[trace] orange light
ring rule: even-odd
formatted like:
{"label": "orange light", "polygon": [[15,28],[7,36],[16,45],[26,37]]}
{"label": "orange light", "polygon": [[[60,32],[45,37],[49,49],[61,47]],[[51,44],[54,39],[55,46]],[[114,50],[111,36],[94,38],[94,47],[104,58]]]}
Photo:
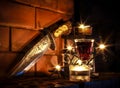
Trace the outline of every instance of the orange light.
{"label": "orange light", "polygon": [[56,65],[55,67],[57,71],[60,71],[61,70],[61,66],[60,65]]}
{"label": "orange light", "polygon": [[73,47],[69,45],[68,47],[67,45],[67,49],[70,51],[71,51]]}
{"label": "orange light", "polygon": [[81,24],[78,26],[78,32],[83,34],[86,35],[91,35],[92,33],[92,27],[89,26],[91,25],[87,25]]}
{"label": "orange light", "polygon": [[103,50],[107,47],[103,44],[100,44],[99,47],[99,49]]}

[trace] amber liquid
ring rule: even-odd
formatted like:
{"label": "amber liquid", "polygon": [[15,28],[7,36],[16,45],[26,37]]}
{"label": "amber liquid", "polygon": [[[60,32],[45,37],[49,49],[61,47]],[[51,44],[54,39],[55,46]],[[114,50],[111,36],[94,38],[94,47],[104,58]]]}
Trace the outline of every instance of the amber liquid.
{"label": "amber liquid", "polygon": [[77,48],[77,50],[79,54],[80,59],[83,60],[89,60],[90,59],[90,55],[92,51],[92,47],[90,46],[92,46],[92,42],[76,42]]}

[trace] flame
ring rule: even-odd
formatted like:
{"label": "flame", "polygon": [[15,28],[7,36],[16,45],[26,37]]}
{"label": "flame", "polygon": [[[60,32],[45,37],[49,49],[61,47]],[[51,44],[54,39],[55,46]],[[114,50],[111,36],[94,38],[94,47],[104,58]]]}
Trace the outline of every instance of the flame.
{"label": "flame", "polygon": [[89,69],[90,68],[86,65],[80,65],[82,66],[76,65],[72,65],[74,66],[70,66],[70,69],[73,71],[88,71]]}

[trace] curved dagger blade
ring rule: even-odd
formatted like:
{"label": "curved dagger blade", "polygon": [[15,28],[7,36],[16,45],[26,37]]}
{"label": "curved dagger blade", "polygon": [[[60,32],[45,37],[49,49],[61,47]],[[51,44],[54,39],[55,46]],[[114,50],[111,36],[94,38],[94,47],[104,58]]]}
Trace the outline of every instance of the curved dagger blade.
{"label": "curved dagger blade", "polygon": [[47,35],[44,37],[30,49],[24,56],[21,60],[15,67],[14,69],[13,67],[13,69],[9,76],[13,76],[18,74],[22,72],[24,72],[30,69],[38,60],[43,54],[47,51],[51,44],[51,41],[48,35]]}
{"label": "curved dagger blade", "polygon": [[53,50],[55,50],[55,48],[56,48],[54,39],[51,33],[45,30],[40,31],[44,34],[44,37],[39,41],[31,48],[29,48],[31,49],[26,52],[28,53],[25,53],[25,54],[21,59],[19,63],[15,65],[15,66],[12,70],[12,72],[9,72],[11,73],[7,75],[10,76],[19,75],[19,73],[23,73],[31,68],[39,59],[48,49],[49,48]]}

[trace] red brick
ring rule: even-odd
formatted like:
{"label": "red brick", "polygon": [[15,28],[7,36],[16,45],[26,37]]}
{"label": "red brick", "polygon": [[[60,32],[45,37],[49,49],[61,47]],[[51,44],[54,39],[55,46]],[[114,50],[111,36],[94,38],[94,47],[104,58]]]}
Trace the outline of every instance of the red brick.
{"label": "red brick", "polygon": [[14,0],[14,1],[22,3],[36,7],[44,8],[49,9],[57,10],[58,4],[58,0]]}
{"label": "red brick", "polygon": [[47,56],[42,56],[37,63],[37,71],[40,72],[47,74],[49,74],[49,72],[48,71],[52,69],[57,65],[58,65],[58,61],[57,56],[53,56],[49,55]]}
{"label": "red brick", "polygon": [[0,53],[0,79],[3,79],[7,77],[10,69],[9,68],[14,60],[15,60],[17,53],[12,53],[8,52],[10,53]]}
{"label": "red brick", "polygon": [[37,31],[29,30],[21,29],[17,29],[13,28],[12,31],[12,51],[19,51],[29,43],[39,32]]}
{"label": "red brick", "polygon": [[35,6],[36,7],[40,7],[40,1],[42,0],[14,0],[14,1],[28,5]]}
{"label": "red brick", "polygon": [[58,0],[58,4],[59,2],[58,6],[58,10],[59,10],[66,13],[67,14],[71,14],[72,16],[73,12],[73,0],[63,0],[65,1],[61,0]]}
{"label": "red brick", "polygon": [[58,38],[54,38],[56,48],[54,49],[56,50],[51,50],[50,48],[44,53],[47,54],[55,55],[60,53],[60,51],[62,48],[61,49],[62,45],[61,38],[59,36]]}
{"label": "red brick", "polygon": [[57,10],[58,4],[58,0],[40,0],[40,7],[45,8]]}
{"label": "red brick", "polygon": [[40,28],[40,26],[44,28],[45,27],[47,27],[56,22],[62,18],[61,14],[54,12],[46,10],[41,9],[37,9],[37,23],[36,21],[37,25],[37,28]]}
{"label": "red brick", "polygon": [[9,28],[7,27],[0,27],[0,51],[9,51]]}
{"label": "red brick", "polygon": [[35,26],[35,8],[34,8],[27,6],[15,3],[11,2],[13,1],[9,1],[5,0],[7,1],[2,1],[0,4],[0,23],[1,25],[14,26],[21,27],[30,28],[34,28]]}
{"label": "red brick", "polygon": [[8,52],[10,53],[0,53],[0,71],[2,72],[3,70],[3,72],[8,70],[8,69],[11,64],[15,59],[17,54],[16,53],[12,53]]}

